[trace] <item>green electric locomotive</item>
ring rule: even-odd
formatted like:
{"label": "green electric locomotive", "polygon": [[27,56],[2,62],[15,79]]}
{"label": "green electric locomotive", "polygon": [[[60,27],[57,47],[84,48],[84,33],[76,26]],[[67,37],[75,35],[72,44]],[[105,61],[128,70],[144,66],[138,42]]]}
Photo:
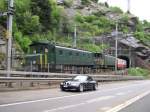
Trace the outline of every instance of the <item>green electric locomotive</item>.
{"label": "green electric locomotive", "polygon": [[65,47],[59,46],[56,45],[49,42],[33,42],[30,46],[30,54],[25,56],[25,64],[26,70],[38,71],[43,72],[69,72],[80,73],[84,73],[89,72],[94,64],[93,53],[88,51],[72,48]]}

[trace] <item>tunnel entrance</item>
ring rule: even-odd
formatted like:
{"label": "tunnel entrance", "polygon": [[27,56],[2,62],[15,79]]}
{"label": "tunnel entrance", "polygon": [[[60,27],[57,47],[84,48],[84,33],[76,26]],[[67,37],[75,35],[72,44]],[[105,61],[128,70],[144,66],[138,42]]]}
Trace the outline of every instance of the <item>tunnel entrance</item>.
{"label": "tunnel entrance", "polygon": [[125,60],[126,60],[127,64],[127,68],[129,68],[130,64],[130,59],[126,56],[118,56],[118,58]]}

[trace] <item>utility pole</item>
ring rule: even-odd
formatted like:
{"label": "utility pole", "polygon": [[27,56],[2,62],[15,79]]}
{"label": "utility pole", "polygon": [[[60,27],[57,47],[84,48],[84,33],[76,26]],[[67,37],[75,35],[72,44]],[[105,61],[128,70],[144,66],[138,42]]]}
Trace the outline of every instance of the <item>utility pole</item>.
{"label": "utility pole", "polygon": [[127,4],[127,6],[128,4],[127,9],[128,7],[127,12],[130,13],[130,0],[126,1],[128,2]]}
{"label": "utility pole", "polygon": [[76,47],[77,33],[77,27],[75,23],[74,30],[74,34],[73,43],[73,47]]}
{"label": "utility pole", "polygon": [[115,35],[116,33],[115,42],[115,73],[117,73],[117,63],[118,51],[117,53],[118,49],[117,46],[118,48],[118,21],[116,21],[116,31]]}
{"label": "utility pole", "polygon": [[11,58],[12,52],[11,54],[12,50],[11,52],[12,44],[12,28],[13,14],[13,3],[14,1],[13,0],[9,0],[8,3],[8,15],[7,26],[7,30],[8,36],[7,34],[8,37],[7,48],[8,46],[7,51],[7,77],[10,77],[11,65]]}
{"label": "utility pole", "polygon": [[132,60],[131,55],[131,46],[129,46],[129,68],[131,68],[131,58]]}

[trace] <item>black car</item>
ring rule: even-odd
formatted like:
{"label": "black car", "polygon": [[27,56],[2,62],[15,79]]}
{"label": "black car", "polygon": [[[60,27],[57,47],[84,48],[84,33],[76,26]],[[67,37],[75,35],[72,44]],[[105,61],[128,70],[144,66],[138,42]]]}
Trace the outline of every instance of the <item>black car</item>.
{"label": "black car", "polygon": [[82,92],[86,90],[96,90],[98,86],[98,84],[96,80],[95,82],[92,78],[92,77],[84,75],[80,75],[76,76],[70,80],[67,80],[65,81],[60,84],[60,88],[62,91],[69,90],[76,90]]}

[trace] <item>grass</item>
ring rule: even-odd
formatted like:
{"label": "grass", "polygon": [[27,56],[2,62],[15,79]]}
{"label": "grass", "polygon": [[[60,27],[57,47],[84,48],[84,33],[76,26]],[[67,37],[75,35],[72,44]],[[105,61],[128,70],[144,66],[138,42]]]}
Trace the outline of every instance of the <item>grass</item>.
{"label": "grass", "polygon": [[138,67],[134,68],[130,68],[128,71],[129,75],[134,76],[143,76],[147,78],[150,77],[150,70],[145,69]]}

